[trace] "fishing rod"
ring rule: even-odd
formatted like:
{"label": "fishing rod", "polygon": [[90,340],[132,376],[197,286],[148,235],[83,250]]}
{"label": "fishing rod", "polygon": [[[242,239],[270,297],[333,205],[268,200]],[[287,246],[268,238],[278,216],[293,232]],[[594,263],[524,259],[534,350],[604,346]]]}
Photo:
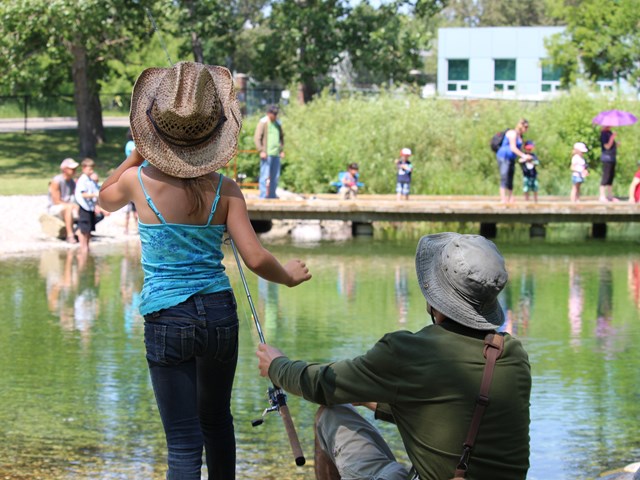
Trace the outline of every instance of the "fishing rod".
{"label": "fishing rod", "polygon": [[[270,407],[265,408],[260,418],[251,421],[253,427],[261,425],[264,421],[265,416],[271,412],[278,412],[283,421],[297,466],[303,466],[306,461],[302,451],[296,430],[290,415],[289,409],[286,403],[286,394],[282,388],[272,383],[272,386],[268,388],[268,396]],[[259,338],[261,344],[266,344],[259,319],[244,273],[238,253],[233,239],[229,235],[228,240],[234,255],[252,314]]]}

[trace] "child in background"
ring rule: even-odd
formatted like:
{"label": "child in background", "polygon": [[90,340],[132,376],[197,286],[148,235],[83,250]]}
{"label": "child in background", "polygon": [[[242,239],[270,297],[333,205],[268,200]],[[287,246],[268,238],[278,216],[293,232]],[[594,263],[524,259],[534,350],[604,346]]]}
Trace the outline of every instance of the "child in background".
{"label": "child in background", "polygon": [[525,201],[529,201],[529,192],[533,192],[533,199],[536,204],[538,200],[538,195],[539,183],[537,177],[537,165],[539,165],[539,161],[534,152],[535,146],[534,142],[529,140],[524,143],[524,150],[531,158],[526,160],[520,159],[520,162],[523,173],[523,189]]}
{"label": "child in background", "polygon": [[345,199],[356,198],[358,193],[358,172],[359,168],[357,163],[351,163],[348,167],[347,172],[342,176],[341,181],[342,185],[339,190],[339,194],[341,199]]}
{"label": "child in background", "polygon": [[94,172],[95,163],[91,158],[86,158],[81,162],[82,174],[76,183],[75,198],[79,206],[78,222],[80,246],[81,252],[88,253],[91,236],[91,232],[95,230],[96,218],[95,209],[98,197],[99,189],[97,185],[90,177]]}
{"label": "child in background", "polygon": [[[95,207],[95,224],[99,223],[106,216],[110,215],[110,212],[107,212],[101,209],[96,202]],[[99,175],[94,171],[89,177],[94,184],[97,190],[99,191],[100,187],[99,179]]]}
{"label": "child in background", "polygon": [[409,159],[413,152],[408,148],[402,148],[400,152],[400,157],[394,161],[397,171],[397,182],[396,186],[397,200],[407,200],[409,199],[412,165]]}
{"label": "child in background", "polygon": [[[129,217],[133,216],[134,223],[137,224],[138,220],[138,216],[135,204],[133,202],[129,202],[125,208],[125,222],[124,233],[126,236],[129,232]],[[126,139],[127,139],[124,150],[125,150],[125,158],[129,157],[135,148],[135,144],[132,133],[131,129],[129,128]]]}
{"label": "child in background", "polygon": [[585,144],[581,142],[576,142],[573,147],[573,154],[571,162],[572,179],[571,202],[578,202],[580,198],[580,188],[585,179],[589,174],[587,164],[584,158],[584,154],[589,151]]}

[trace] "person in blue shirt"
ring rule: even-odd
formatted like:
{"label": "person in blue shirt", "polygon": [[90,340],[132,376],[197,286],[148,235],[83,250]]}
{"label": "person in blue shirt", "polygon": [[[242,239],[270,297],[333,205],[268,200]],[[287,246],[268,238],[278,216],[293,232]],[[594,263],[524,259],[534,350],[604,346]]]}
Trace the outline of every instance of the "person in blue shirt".
{"label": "person in blue shirt", "polygon": [[519,157],[521,161],[526,161],[530,159],[529,155],[522,151],[523,140],[522,137],[529,127],[527,119],[521,119],[514,129],[508,130],[505,134],[502,144],[496,153],[496,159],[498,164],[500,176],[500,197],[502,203],[513,203],[513,181],[515,170],[515,162]]}
{"label": "person in blue shirt", "polygon": [[250,223],[243,194],[235,182],[216,172],[235,155],[241,124],[241,115],[230,72],[227,68],[191,62],[181,62],[170,68],[150,68],[143,71],[137,80],[132,93],[130,120],[136,148],[102,185],[98,201],[105,210],[114,211],[133,201],[138,207],[141,256],[144,278],[139,309],[145,320],[144,335],[147,362],[168,448],[168,478],[200,480],[203,446],[205,450],[209,479],[235,479],[235,437],[230,402],[238,355],[238,320],[234,295],[223,264],[223,234],[228,231],[248,268],[266,280],[293,287],[312,278],[304,262],[294,259],[283,265],[261,245]]}

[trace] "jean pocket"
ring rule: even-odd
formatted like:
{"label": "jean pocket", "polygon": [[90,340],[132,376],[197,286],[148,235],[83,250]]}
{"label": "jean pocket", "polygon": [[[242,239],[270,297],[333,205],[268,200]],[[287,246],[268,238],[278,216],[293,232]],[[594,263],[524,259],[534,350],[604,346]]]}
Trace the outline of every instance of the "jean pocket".
{"label": "jean pocket", "polygon": [[145,322],[144,329],[144,337],[147,359],[158,364],[169,365],[177,364],[190,359],[194,356],[196,348],[196,325],[171,325],[149,322]]}
{"label": "jean pocket", "polygon": [[216,327],[217,345],[215,359],[223,363],[226,363],[233,360],[237,357],[238,349],[238,336],[239,328],[238,323],[232,324],[234,325]]}

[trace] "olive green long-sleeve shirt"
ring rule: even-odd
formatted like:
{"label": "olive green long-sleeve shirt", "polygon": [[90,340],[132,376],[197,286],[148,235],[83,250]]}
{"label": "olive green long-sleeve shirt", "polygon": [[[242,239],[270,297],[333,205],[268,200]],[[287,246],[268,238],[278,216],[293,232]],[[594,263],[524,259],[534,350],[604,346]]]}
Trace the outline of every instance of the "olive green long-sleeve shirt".
{"label": "olive green long-sleeve shirt", "polygon": [[[285,357],[275,358],[268,371],[273,382],[288,391],[313,402],[325,405],[359,402],[379,402],[377,417],[382,418],[385,412],[391,413],[401,435],[408,455],[423,480],[440,480],[452,477],[469,428],[484,369],[483,340],[486,333],[468,329],[448,320],[441,325],[427,327],[415,333],[401,331],[387,334],[366,353],[353,359],[324,364],[292,361]],[[529,406],[531,379],[528,357],[519,340],[506,334],[503,354],[497,363],[489,395],[490,403],[485,412],[471,457],[467,480],[514,480],[525,479],[529,464]]]}

